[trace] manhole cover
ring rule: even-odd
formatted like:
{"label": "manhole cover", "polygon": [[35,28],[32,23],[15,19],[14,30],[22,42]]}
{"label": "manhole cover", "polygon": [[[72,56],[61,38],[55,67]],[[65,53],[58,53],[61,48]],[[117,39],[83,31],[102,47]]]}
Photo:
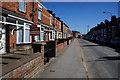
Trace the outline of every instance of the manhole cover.
{"label": "manhole cover", "polygon": [[55,72],[55,70],[51,70],[48,72]]}

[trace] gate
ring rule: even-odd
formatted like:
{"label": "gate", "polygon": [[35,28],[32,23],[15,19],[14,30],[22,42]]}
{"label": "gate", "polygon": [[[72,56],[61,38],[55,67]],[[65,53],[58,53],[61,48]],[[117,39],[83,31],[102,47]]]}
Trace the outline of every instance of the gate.
{"label": "gate", "polygon": [[44,45],[44,62],[49,62],[50,58],[55,57],[56,53],[56,45],[55,41],[49,41],[51,42],[46,42],[46,45]]}

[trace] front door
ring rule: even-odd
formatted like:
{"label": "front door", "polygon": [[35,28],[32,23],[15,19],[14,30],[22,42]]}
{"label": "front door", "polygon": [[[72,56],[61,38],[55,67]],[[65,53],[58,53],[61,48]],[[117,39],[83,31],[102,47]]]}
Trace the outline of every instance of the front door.
{"label": "front door", "polygon": [[5,37],[6,33],[5,27],[3,27],[0,23],[0,54],[5,53],[6,49],[6,45],[5,47],[6,41],[6,35]]}

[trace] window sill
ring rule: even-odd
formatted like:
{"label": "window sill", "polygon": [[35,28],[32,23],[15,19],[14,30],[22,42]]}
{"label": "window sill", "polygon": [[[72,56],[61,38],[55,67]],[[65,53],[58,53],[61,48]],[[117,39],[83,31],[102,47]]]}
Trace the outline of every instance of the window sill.
{"label": "window sill", "polygon": [[25,11],[18,9],[19,12],[26,14],[26,11]]}
{"label": "window sill", "polygon": [[23,43],[17,43],[18,45],[21,44],[30,44],[32,42],[27,42]]}

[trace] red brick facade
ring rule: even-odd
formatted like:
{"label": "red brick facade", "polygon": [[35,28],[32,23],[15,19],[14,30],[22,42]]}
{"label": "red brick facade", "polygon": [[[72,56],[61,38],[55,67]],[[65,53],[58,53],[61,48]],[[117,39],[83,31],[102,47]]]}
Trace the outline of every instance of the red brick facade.
{"label": "red brick facade", "polygon": [[16,13],[24,16],[30,20],[32,21],[32,17],[29,15],[33,13],[32,10],[32,6],[30,6],[34,3],[30,2],[26,2],[26,13],[24,13],[20,11],[19,10],[19,2],[2,2],[2,7],[6,9]]}
{"label": "red brick facade", "polygon": [[[5,53],[9,53],[13,55],[16,54],[23,55],[27,55],[27,57],[21,57],[18,63],[16,59],[16,63],[15,67],[13,64],[14,62],[9,64],[3,67],[3,70],[4,73],[3,78],[30,78],[41,69],[41,67],[44,63],[46,61],[44,61],[46,57],[54,57],[53,55],[53,51],[54,51],[54,55],[57,55],[55,51],[57,50],[57,53],[63,50],[67,45],[71,43],[71,41],[72,40],[68,39],[67,34],[71,34],[72,33],[69,28],[66,24],[63,24],[63,20],[62,22],[59,17],[56,17],[53,13],[48,11],[42,4],[42,3],[36,0],[31,0],[31,2],[25,2],[25,11],[20,11],[19,8],[19,2],[2,2],[2,5],[0,2],[0,8],[2,8],[3,12],[0,16],[3,20],[0,21],[0,23],[2,26],[1,30],[0,28],[1,31],[4,26],[6,31],[6,35],[5,33],[6,42],[5,45],[6,49]],[[30,34],[32,24],[38,25],[34,27],[40,27],[40,35],[34,36],[30,35],[31,33]],[[65,39],[62,37],[64,32],[66,34],[66,38]],[[55,44],[50,44],[53,46],[51,47],[48,47],[51,42]],[[54,47],[54,50],[53,50],[50,52],[48,51],[52,49],[52,47]],[[41,19],[38,19],[39,15],[40,14],[41,14]],[[9,68],[6,66],[10,65],[11,67]],[[39,12],[37,11],[41,11],[41,13],[37,13]],[[61,38],[57,36],[59,36],[60,34]],[[52,15],[52,20],[50,20],[51,18]],[[0,54],[4,54],[2,53],[0,52]],[[39,41],[34,41],[37,40]],[[5,73],[4,70],[6,71]],[[51,54],[52,56],[50,56]],[[59,38],[56,38],[57,37]],[[34,53],[36,54],[33,54]],[[46,55],[47,53],[47,56]]]}
{"label": "red brick facade", "polygon": [[48,25],[53,26],[51,25],[50,24],[50,14],[43,6],[42,11],[42,21],[41,22]]}

